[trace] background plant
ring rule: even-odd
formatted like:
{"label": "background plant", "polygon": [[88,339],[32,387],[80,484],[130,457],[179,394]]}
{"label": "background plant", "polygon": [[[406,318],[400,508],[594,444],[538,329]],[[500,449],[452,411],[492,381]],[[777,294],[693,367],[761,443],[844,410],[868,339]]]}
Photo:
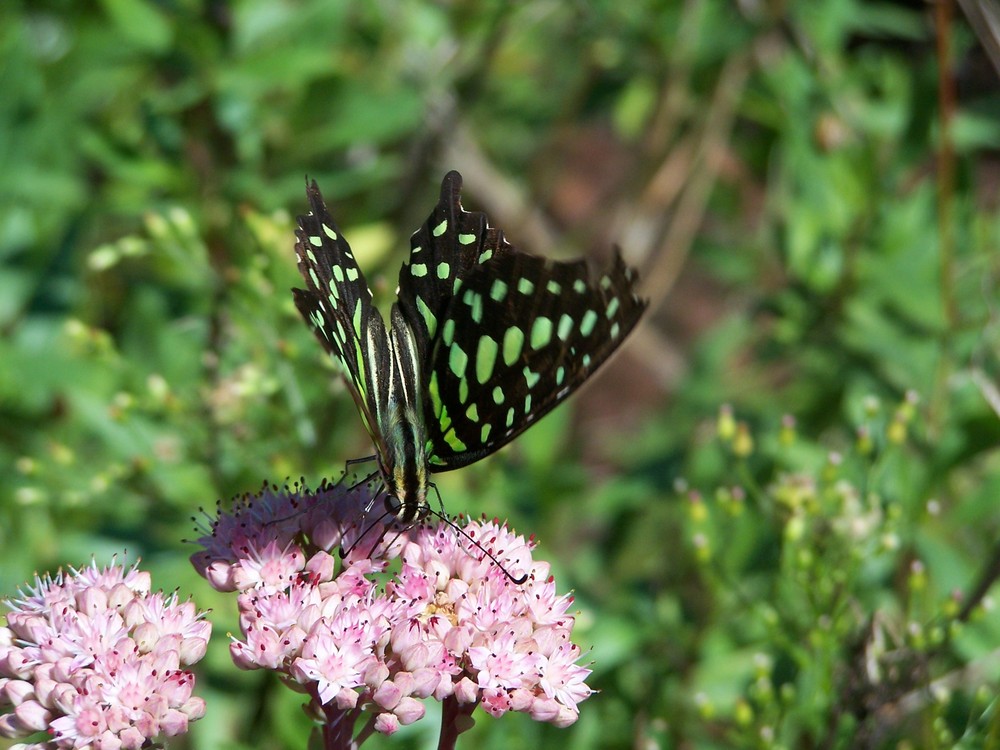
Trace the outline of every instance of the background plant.
{"label": "background plant", "polygon": [[[945,0],[928,7],[840,0],[782,4],[486,2],[372,4],[113,0],[90,4],[5,2],[0,11],[0,588],[9,593],[34,572],[126,548],[213,613],[218,632],[235,629],[232,611],[202,584],[187,562],[193,509],[291,475],[317,481],[368,450],[353,404],[293,309],[292,215],[304,209],[303,174],[318,179],[384,303],[390,299],[408,235],[421,221],[447,168],[463,171],[468,206],[484,209],[520,248],[551,255],[603,254],[616,241],[640,268],[654,307],[625,352],[573,403],[530,430],[499,458],[438,479],[449,511],[494,514],[539,537],[562,582],[576,586],[578,639],[593,648],[595,689],[576,726],[565,732],[514,717],[477,722],[478,745],[665,746],[981,746],[994,736],[996,617],[982,608],[997,536],[997,366],[996,75],[966,19]],[[188,736],[193,746],[303,746],[308,733],[295,702],[257,673],[235,675],[222,642],[202,663],[209,711]],[[859,677],[877,655],[898,666],[877,688]],[[865,718],[898,707],[885,735],[871,734]],[[390,743],[427,745],[418,727]]]}

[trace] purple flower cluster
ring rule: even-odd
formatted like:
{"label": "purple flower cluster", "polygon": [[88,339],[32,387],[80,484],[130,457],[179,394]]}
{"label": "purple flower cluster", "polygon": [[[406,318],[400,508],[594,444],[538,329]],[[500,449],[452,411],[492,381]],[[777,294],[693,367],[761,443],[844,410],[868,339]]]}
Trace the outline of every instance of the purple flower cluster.
{"label": "purple flower cluster", "polygon": [[[341,485],[325,485],[317,491],[266,488],[257,497],[246,497],[212,522],[211,532],[198,541],[206,548],[191,559],[216,589],[237,591],[242,637],[233,641],[230,651],[238,667],[274,669],[288,682],[312,695],[314,712],[330,727],[351,727],[364,712],[369,718],[362,735],[372,731],[390,734],[425,715],[423,699],[432,698],[444,702],[445,719],[454,735],[471,725],[470,715],[477,704],[496,717],[510,711],[526,712],[538,720],[566,726],[578,719],[578,703],[592,693],[584,682],[590,670],[578,664],[580,649],[569,641],[574,618],[566,612],[573,599],[557,594],[547,563],[532,561],[532,544],[497,522],[470,522],[460,529],[447,522],[398,530],[372,512],[369,492],[346,489]],[[342,565],[329,553],[336,545],[349,551]],[[510,576],[527,572],[527,581],[519,586]],[[398,557],[398,572],[388,573],[387,566]]]}
{"label": "purple flower cluster", "polygon": [[176,594],[150,593],[149,573],[114,565],[101,569],[94,565],[41,579],[8,604],[7,624],[0,632],[0,735],[13,738],[47,731],[49,739],[20,748],[90,748],[108,750],[141,748],[158,735],[175,736],[187,732],[189,722],[203,717],[205,701],[192,695],[194,677],[186,668],[204,657],[212,627],[190,602],[179,602]]}

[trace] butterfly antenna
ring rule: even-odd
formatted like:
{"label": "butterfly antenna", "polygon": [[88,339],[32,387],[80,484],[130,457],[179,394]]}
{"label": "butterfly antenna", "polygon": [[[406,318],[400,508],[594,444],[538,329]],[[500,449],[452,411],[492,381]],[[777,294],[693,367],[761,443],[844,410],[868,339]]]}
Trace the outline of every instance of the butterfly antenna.
{"label": "butterfly antenna", "polygon": [[477,548],[496,565],[513,584],[518,585],[522,585],[528,580],[529,574],[525,572],[522,576],[516,577],[508,570],[493,553],[488,550],[477,540],[467,533],[464,529],[460,527],[443,512],[443,504],[441,500],[440,494],[435,484],[431,481],[430,485],[434,490],[438,497],[438,501],[442,509],[441,511],[430,511],[431,514],[437,517],[456,532],[460,536],[466,539]]}

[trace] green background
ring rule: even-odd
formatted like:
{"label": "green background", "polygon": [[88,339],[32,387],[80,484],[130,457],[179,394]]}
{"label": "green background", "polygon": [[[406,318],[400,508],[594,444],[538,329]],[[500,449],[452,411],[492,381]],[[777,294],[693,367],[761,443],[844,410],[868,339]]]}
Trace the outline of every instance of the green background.
{"label": "green background", "polygon": [[[128,0],[15,2],[0,6],[0,587],[10,595],[34,573],[126,552],[153,572],[155,586],[192,595],[216,625],[217,642],[197,675],[209,714],[172,748],[305,747],[310,728],[293,694],[262,673],[238,673],[229,661],[225,633],[237,630],[233,598],[212,592],[187,563],[197,509],[291,476],[315,483],[371,449],[352,401],[294,308],[293,216],[305,210],[304,175],[317,179],[384,308],[390,303],[409,234],[426,218],[448,168],[465,174],[465,207],[484,210],[518,248],[553,257],[606,258],[613,242],[641,272],[650,310],[621,353],[585,390],[494,458],[436,478],[448,512],[498,516],[537,538],[562,590],[576,593],[577,642],[591,651],[593,695],[573,727],[562,731],[519,716],[480,719],[460,744],[478,747],[989,747],[1000,738],[995,711],[1000,623],[976,584],[990,584],[1000,522],[998,236],[998,75],[958,7],[836,0],[797,2],[397,2]],[[437,723],[431,715],[393,738],[374,737],[368,747],[434,747]]]}

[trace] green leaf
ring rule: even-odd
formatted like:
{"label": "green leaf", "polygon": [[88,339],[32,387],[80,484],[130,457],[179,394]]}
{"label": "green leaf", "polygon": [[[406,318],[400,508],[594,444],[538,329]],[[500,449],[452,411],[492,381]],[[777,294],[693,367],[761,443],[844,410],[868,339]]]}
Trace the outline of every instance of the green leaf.
{"label": "green leaf", "polygon": [[171,23],[149,0],[102,0],[102,5],[119,32],[126,39],[142,50],[155,53],[163,53],[173,41],[173,28]]}

